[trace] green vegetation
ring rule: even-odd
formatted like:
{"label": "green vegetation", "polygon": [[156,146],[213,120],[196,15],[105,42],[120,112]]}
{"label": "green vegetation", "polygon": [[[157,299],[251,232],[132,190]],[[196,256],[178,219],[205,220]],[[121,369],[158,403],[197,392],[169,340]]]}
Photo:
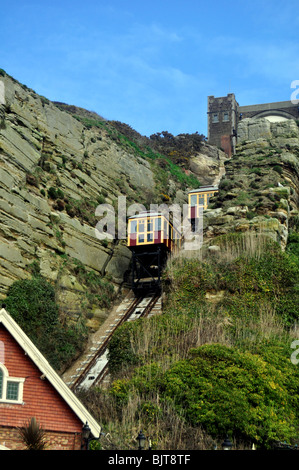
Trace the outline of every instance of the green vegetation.
{"label": "green vegetation", "polygon": [[93,127],[101,128],[105,128],[105,122],[104,120],[87,117],[80,116],[78,115],[73,116],[87,128],[89,129]]}
{"label": "green vegetation", "polygon": [[78,282],[86,286],[86,296],[90,304],[94,303],[100,308],[105,308],[110,307],[115,297],[115,293],[113,285],[107,278],[102,278],[99,274],[92,270],[87,270],[83,264],[77,259],[72,259],[72,270],[75,275]]}
{"label": "green vegetation", "polygon": [[185,169],[189,169],[189,162],[188,157],[200,150],[202,143],[205,139],[204,135],[194,134],[185,134],[175,137],[166,131],[152,135],[150,138],[140,136],[139,134],[128,126],[122,123],[114,121],[109,122],[99,117],[89,117],[76,114],[76,108],[74,117],[89,129],[93,127],[104,130],[110,137],[122,147],[130,152],[155,164],[153,169],[161,186],[160,191],[163,192],[163,187],[171,174],[175,181],[181,185],[183,190],[188,187],[195,188],[199,186],[198,179],[192,175],[187,174]]}
{"label": "green vegetation", "polygon": [[22,427],[18,427],[18,433],[25,446],[27,450],[45,450],[46,446],[46,433],[43,429],[38,421],[33,417]]}
{"label": "green vegetation", "polygon": [[[65,202],[65,209],[67,213],[70,217],[77,217],[79,220],[92,226],[96,226],[97,221],[98,221],[95,215],[95,210],[99,203],[88,198],[84,198],[79,200],[76,200],[72,198],[68,198]],[[98,200],[101,200],[104,202],[104,198]]]}
{"label": "green vegetation", "polygon": [[[163,277],[165,298],[162,315],[126,323],[115,334],[109,346],[109,365],[113,383],[106,389],[95,388],[81,394],[82,400],[99,421],[111,439],[100,442],[103,449],[136,449],[135,439],[140,429],[152,439],[153,449],[212,449],[228,432],[236,447],[249,449],[254,442],[259,449],[268,448],[277,440],[298,443],[299,415],[298,391],[299,367],[291,362],[292,342],[298,338],[298,293],[299,225],[291,205],[289,176],[296,164],[269,140],[268,146],[243,148],[226,163],[226,176],[221,180],[219,196],[214,203],[217,207],[247,206],[244,223],[261,214],[270,219],[271,212],[283,207],[289,218],[287,251],[282,252],[278,246],[252,234],[231,234],[212,240],[220,249],[216,252],[203,251],[200,257],[192,253],[190,257],[174,257],[169,263]],[[134,186],[123,173],[112,182],[117,191],[139,200],[149,202],[171,201],[171,195],[167,194],[170,178],[180,190],[199,186],[198,180],[190,174],[190,156],[200,152],[204,137],[198,134],[174,136],[165,131],[145,138],[125,124],[106,120],[93,113],[59,103],[59,107],[71,113],[85,128],[82,133],[82,151],[77,154],[62,155],[58,147],[36,131],[34,147],[40,152],[40,160],[34,172],[26,174],[26,185],[46,198],[51,207],[92,226],[97,222],[94,215],[96,206],[114,198],[113,191],[92,192],[94,200],[88,198],[74,199],[60,189],[59,169],[72,178],[77,187],[83,188],[92,170],[90,163],[97,142],[105,136],[129,156],[135,155],[152,168],[156,185],[149,193]],[[8,291],[5,307],[57,371],[63,370],[83,347],[87,338],[85,320],[90,320],[96,310],[109,308],[115,297],[114,284],[97,272],[89,270],[79,261],[67,256],[64,249],[63,226],[53,212],[49,224],[61,248],[56,249],[54,266],[58,273],[55,287],[40,276],[39,265],[35,262],[30,267],[32,278],[15,282]],[[76,296],[68,298],[58,306],[57,299],[67,286],[78,288]],[[41,96],[43,107],[49,101]],[[85,132],[93,127],[94,132]]]}
{"label": "green vegetation", "polygon": [[295,231],[291,230],[289,234],[288,240],[287,251],[294,254],[295,255],[299,258],[299,233]]}
{"label": "green vegetation", "polygon": [[215,344],[207,345],[191,350],[188,358],[177,362],[165,373],[160,387],[167,398],[171,398],[180,413],[185,413],[186,418],[193,426],[202,425],[211,436],[224,435],[229,430],[237,440],[249,440],[266,445],[277,439],[289,440],[296,437],[298,421],[298,397],[296,392],[298,373],[288,359],[289,351],[284,351],[283,346],[265,341],[254,354],[239,349]]}
{"label": "green vegetation", "polygon": [[51,199],[55,200],[58,199],[62,199],[64,198],[64,194],[62,190],[59,188],[50,187],[48,191],[48,195]]}
{"label": "green vegetation", "polygon": [[218,238],[220,249],[217,256],[203,252],[202,259],[177,257],[170,262],[164,275],[166,299],[163,315],[124,324],[115,334],[109,347],[110,367],[114,380],[108,390],[95,389],[84,394],[82,398],[94,413],[99,415],[103,428],[110,432],[119,448],[133,448],[132,430],[140,428],[152,438],[154,449],[212,449],[215,443],[220,444],[227,431],[239,449],[250,448],[253,442],[259,448],[270,448],[275,440],[298,443],[299,415],[298,390],[299,368],[291,362],[291,343],[296,337],[296,323],[298,319],[298,258],[292,250],[283,253],[277,245],[255,236],[233,234]]}
{"label": "green vegetation", "polygon": [[35,274],[32,279],[28,279],[17,281],[10,287],[5,302],[6,308],[9,313],[56,370],[60,370],[67,365],[73,358],[76,352],[80,351],[86,340],[86,330],[83,324],[78,323],[72,327],[63,325],[59,320],[59,309],[55,299],[55,292],[53,286],[38,274],[38,270],[35,264],[32,268]]}

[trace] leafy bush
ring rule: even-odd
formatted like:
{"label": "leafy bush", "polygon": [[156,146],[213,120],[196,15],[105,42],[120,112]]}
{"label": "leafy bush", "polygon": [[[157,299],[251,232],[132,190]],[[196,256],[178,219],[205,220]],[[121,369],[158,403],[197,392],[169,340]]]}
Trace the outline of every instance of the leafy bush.
{"label": "leafy bush", "polygon": [[273,341],[263,341],[251,352],[239,348],[216,344],[207,344],[191,350],[188,358],[175,362],[167,370],[156,362],[148,362],[143,366],[136,368],[131,378],[119,379],[113,382],[108,393],[114,400],[114,405],[121,413],[135,401],[139,403],[140,416],[148,423],[162,414],[162,406],[174,407],[178,415],[193,429],[202,429],[214,439],[229,432],[233,435],[237,442],[256,443],[259,448],[269,448],[274,441],[281,440],[296,442],[299,419],[298,407],[299,403],[297,390],[299,375],[299,370],[290,362],[288,345]]}
{"label": "leafy bush", "polygon": [[281,175],[283,172],[282,167],[279,165],[275,165],[273,168],[273,170],[277,172],[277,173]]}
{"label": "leafy bush", "polygon": [[55,200],[58,199],[62,199],[64,198],[64,194],[62,190],[59,188],[50,187],[48,191],[48,195],[51,199]]}
{"label": "leafy bush", "polygon": [[46,333],[50,332],[57,325],[58,317],[58,307],[55,301],[55,294],[54,289],[47,281],[40,277],[35,277],[30,280],[28,279],[17,281],[10,287],[5,303],[9,312],[25,332],[27,334],[31,332],[31,337],[36,341]]}
{"label": "leafy bush", "polygon": [[232,181],[226,179],[222,179],[219,184],[219,190],[227,190],[227,191],[233,188],[234,186]]}
{"label": "leafy bush", "polygon": [[205,345],[200,348],[192,350],[188,360],[178,362],[165,373],[162,387],[164,396],[170,397],[174,401],[179,412],[184,413],[191,424],[195,426],[202,425],[213,437],[231,431],[237,439],[252,440],[263,446],[270,446],[271,442],[277,440],[291,440],[297,438],[298,420],[298,395],[296,391],[296,384],[299,378],[298,369],[293,366],[289,360],[289,350],[286,354],[285,347],[274,347],[265,343],[264,348],[265,357],[220,345]]}
{"label": "leafy bush", "polygon": [[36,276],[31,279],[16,281],[10,288],[5,301],[6,309],[55,369],[59,370],[72,359],[78,349],[80,350],[85,340],[85,331],[84,327],[80,327],[67,328],[60,324],[59,317],[59,308],[55,301],[55,292],[53,286],[40,276]]}
{"label": "leafy bush", "polygon": [[299,258],[299,233],[296,231],[294,231],[290,230],[288,238],[287,247],[287,252],[291,253]]}

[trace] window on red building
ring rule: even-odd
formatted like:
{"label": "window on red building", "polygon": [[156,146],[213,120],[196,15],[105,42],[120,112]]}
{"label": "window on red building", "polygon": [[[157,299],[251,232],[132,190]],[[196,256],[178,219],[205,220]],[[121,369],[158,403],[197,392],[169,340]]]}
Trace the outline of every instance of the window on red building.
{"label": "window on red building", "polygon": [[3,364],[0,364],[0,402],[15,403],[22,403],[23,399],[23,384],[26,379],[22,378],[10,377],[6,368]]}

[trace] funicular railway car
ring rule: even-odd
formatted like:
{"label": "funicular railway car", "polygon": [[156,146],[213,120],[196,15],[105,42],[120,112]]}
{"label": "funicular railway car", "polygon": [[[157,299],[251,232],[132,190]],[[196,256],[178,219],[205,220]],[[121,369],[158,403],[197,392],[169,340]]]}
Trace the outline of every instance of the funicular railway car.
{"label": "funicular railway car", "polygon": [[191,222],[192,229],[194,230],[196,223],[201,215],[202,214],[202,210],[207,209],[209,204],[210,198],[214,196],[218,191],[218,186],[201,186],[200,188],[192,190],[188,194],[188,217]]}
{"label": "funicular railway car", "polygon": [[128,241],[127,245],[132,253],[132,288],[134,292],[148,291],[152,290],[159,291],[161,287],[161,274],[169,254],[175,252],[180,249],[181,241],[181,233],[179,229],[175,228],[173,224],[164,213],[147,211],[128,218]]}

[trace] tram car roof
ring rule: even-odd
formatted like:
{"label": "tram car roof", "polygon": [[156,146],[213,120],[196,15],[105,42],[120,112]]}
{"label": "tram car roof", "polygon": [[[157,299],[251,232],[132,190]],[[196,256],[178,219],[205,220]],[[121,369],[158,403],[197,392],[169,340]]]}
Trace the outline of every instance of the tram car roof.
{"label": "tram car roof", "polygon": [[167,215],[162,212],[146,211],[135,215],[128,217],[128,220],[133,219],[140,218],[144,218],[153,217],[162,216],[166,218],[169,222]]}
{"label": "tram car roof", "polygon": [[190,191],[189,190],[188,194],[194,193],[205,192],[214,191],[218,191],[218,187],[216,186],[202,186],[198,188]]}

